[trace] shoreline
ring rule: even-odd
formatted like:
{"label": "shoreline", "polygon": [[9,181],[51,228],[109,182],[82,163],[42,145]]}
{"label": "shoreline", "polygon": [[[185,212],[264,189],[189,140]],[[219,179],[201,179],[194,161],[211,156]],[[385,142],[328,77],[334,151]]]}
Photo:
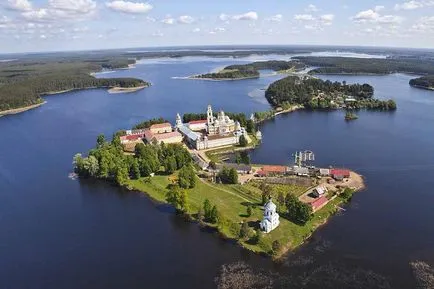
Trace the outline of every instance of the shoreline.
{"label": "shoreline", "polygon": [[113,87],[108,89],[107,92],[110,94],[130,93],[135,92],[141,90],[150,86],[151,85],[141,85],[143,86],[135,87],[125,87],[127,88],[120,87]]}
{"label": "shoreline", "polygon": [[34,109],[45,104],[47,101],[44,100],[40,103],[31,105],[23,107],[12,109],[1,111],[0,112],[0,116],[12,115],[24,112],[29,110]]}
{"label": "shoreline", "polygon": [[427,87],[419,85],[411,85],[410,83],[410,86],[415,88],[427,90],[434,91],[434,87]]}
{"label": "shoreline", "polygon": [[[189,212],[182,215],[186,221],[195,223],[201,227],[212,228],[219,238],[220,238],[234,242],[238,246],[253,253],[271,258],[275,263],[280,261],[289,254],[300,248],[305,244],[309,242],[318,229],[327,224],[334,215],[340,210],[346,210],[341,207],[349,204],[351,199],[347,200],[340,198],[338,194],[329,199],[329,202],[315,212],[314,215],[318,218],[315,222],[313,218],[310,225],[311,231],[306,235],[301,235],[302,239],[301,242],[294,244],[292,239],[287,240],[285,243],[282,243],[282,249],[275,255],[273,255],[257,248],[248,243],[248,241],[229,235],[225,231],[221,231],[216,224],[212,224],[200,221],[197,218],[193,212]],[[168,204],[164,197],[164,194],[160,196],[161,192],[157,193],[148,192],[146,189],[142,189],[130,183],[123,186],[122,187],[132,192],[146,195],[149,199],[157,204]],[[351,170],[350,172],[353,180],[345,187],[352,189],[352,196],[356,193],[361,191],[366,188],[365,182],[363,176]],[[198,177],[198,181],[203,182],[211,186],[208,182],[203,180]],[[306,191],[307,193],[311,188],[310,186]]]}
{"label": "shoreline", "polygon": [[[150,85],[143,85],[139,87],[124,88],[120,87],[109,87],[105,86],[101,87],[96,87],[76,88],[59,91],[52,91],[41,94],[41,96],[50,96],[58,94],[68,93],[69,92],[85,90],[94,89],[107,89],[107,92],[110,94],[129,93],[138,91],[142,89],[150,87],[152,85],[148,84]],[[9,115],[21,113],[38,107],[46,103],[47,101],[42,98],[42,102],[37,104],[32,105],[3,111],[0,111],[0,117],[5,115]]]}

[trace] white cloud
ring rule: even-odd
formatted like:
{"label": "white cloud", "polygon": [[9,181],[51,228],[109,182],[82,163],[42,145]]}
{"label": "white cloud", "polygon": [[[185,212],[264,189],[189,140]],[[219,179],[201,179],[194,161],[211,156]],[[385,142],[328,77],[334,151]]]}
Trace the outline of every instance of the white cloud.
{"label": "white cloud", "polygon": [[226,29],[222,27],[218,27],[214,29],[216,32],[222,32],[226,31]]}
{"label": "white cloud", "polygon": [[394,10],[412,10],[421,8],[425,7],[434,6],[434,1],[432,0],[412,0],[410,1],[404,2],[400,4],[396,4],[394,8],[396,9]]}
{"label": "white cloud", "polygon": [[32,3],[27,0],[7,0],[8,3],[7,8],[12,9],[10,10],[24,11],[28,11],[32,9]]}
{"label": "white cloud", "polygon": [[371,9],[368,10],[359,12],[355,15],[352,19],[357,22],[373,21],[379,17],[379,14],[373,10]]}
{"label": "white cloud", "polygon": [[251,20],[256,21],[258,18],[258,14],[255,12],[252,11],[242,14],[232,16],[233,19],[236,20]]}
{"label": "white cloud", "polygon": [[47,36],[43,34],[39,36],[41,40],[42,39],[46,39],[47,37]]}
{"label": "white cloud", "polygon": [[43,8],[29,10],[21,13],[21,15],[25,20],[35,22],[61,21],[70,20],[81,20],[94,14],[96,10],[96,2],[92,0],[48,0],[48,6]]}
{"label": "white cloud", "polygon": [[183,15],[178,18],[178,22],[182,24],[190,24],[194,22],[195,20],[194,18],[188,15]]}
{"label": "white cloud", "polygon": [[124,13],[137,14],[141,14],[146,13],[153,9],[153,6],[147,3],[137,2],[132,2],[120,0],[116,0],[118,1],[106,2],[106,6],[112,10]]}
{"label": "white cloud", "polygon": [[402,22],[403,18],[399,16],[393,15],[382,15],[373,9],[369,9],[369,10],[362,11],[358,13],[353,17],[352,18],[353,21],[359,23],[370,23],[389,24],[397,24]]}
{"label": "white cloud", "polygon": [[333,21],[335,16],[332,14],[325,14],[320,16],[320,22],[321,20],[322,24],[327,25],[331,25]]}
{"label": "white cloud", "polygon": [[275,15],[265,19],[267,21],[277,22],[281,22],[283,20],[283,16],[282,14],[278,14],[276,15]]}
{"label": "white cloud", "polygon": [[319,10],[315,5],[311,4],[309,4],[307,8],[304,10],[307,12],[318,12]]}
{"label": "white cloud", "polygon": [[430,34],[434,32],[434,16],[430,16],[432,17],[421,17],[415,24],[414,23],[410,29],[411,32],[430,33]]}
{"label": "white cloud", "polygon": [[222,21],[228,21],[230,18],[230,16],[226,14],[222,13],[221,15],[220,13],[219,19]]}
{"label": "white cloud", "polygon": [[194,28],[192,31],[192,32],[197,33],[201,31],[201,29],[199,28]]}
{"label": "white cloud", "polygon": [[221,21],[238,20],[246,20],[255,21],[259,19],[257,12],[252,11],[242,14],[235,15],[231,15],[223,14],[225,13],[220,14],[219,18]]}
{"label": "white cloud", "polygon": [[162,20],[160,21],[165,24],[171,25],[175,23],[175,19],[169,16],[168,16]]}
{"label": "white cloud", "polygon": [[298,15],[294,15],[294,20],[301,21],[311,21],[315,20],[315,16],[314,18],[311,14],[296,14]]}

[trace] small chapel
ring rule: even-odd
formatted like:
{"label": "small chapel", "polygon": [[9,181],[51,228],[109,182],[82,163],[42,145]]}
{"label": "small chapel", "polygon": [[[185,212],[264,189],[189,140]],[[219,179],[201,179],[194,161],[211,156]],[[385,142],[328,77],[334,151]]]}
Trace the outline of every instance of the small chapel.
{"label": "small chapel", "polygon": [[279,215],[276,211],[277,207],[272,201],[271,198],[264,206],[264,214],[263,219],[260,223],[260,228],[266,233],[268,233],[275,229],[279,224]]}

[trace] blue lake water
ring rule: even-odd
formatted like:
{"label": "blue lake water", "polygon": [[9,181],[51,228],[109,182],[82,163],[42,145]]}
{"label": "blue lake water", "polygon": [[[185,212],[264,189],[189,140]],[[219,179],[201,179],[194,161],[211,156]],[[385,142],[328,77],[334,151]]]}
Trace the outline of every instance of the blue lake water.
{"label": "blue lake water", "polygon": [[[128,193],[118,188],[99,182],[68,179],[73,155],[78,152],[85,152],[94,146],[97,134],[104,133],[109,137],[115,130],[127,128],[142,120],[161,116],[173,121],[177,112],[203,112],[208,104],[227,111],[249,113],[269,109],[261,89],[282,76],[275,76],[239,81],[216,82],[175,78],[211,71],[235,61],[202,59],[198,61],[144,61],[134,69],[99,75],[103,77],[132,76],[150,81],[154,86],[131,94],[109,94],[104,90],[81,91],[46,97],[47,103],[41,107],[21,114],[0,118],[0,288],[214,288],[214,279],[222,264],[242,260],[256,267],[286,272],[284,266],[276,266],[267,259],[250,253],[174,216],[170,208],[156,204],[140,194]],[[407,75],[383,76],[324,76],[325,79],[370,83],[376,88],[375,97],[396,99],[399,109],[394,113],[360,112],[358,121],[345,122],[342,112],[311,112],[301,111],[281,116],[260,126],[264,136],[263,144],[252,153],[252,160],[257,163],[288,164],[295,150],[310,149],[316,153],[317,165],[345,166],[358,171],[366,177],[367,189],[357,194],[346,211],[332,218],[328,224],[316,232],[310,242],[296,252],[296,256],[314,256],[316,265],[334,261],[349,265],[371,269],[388,277],[394,288],[411,288],[414,284],[408,265],[409,261],[419,259],[434,263],[434,144],[434,92],[409,88]],[[318,244],[327,244],[327,249],[318,253]]]}

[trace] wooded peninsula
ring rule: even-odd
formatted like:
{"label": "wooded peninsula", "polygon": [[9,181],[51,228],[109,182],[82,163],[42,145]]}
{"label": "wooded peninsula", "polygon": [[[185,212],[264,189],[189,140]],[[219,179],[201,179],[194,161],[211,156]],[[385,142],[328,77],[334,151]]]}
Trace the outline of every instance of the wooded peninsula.
{"label": "wooded peninsula", "polygon": [[90,73],[106,70],[110,70],[123,68],[127,68],[136,61],[125,58],[98,59],[86,58],[73,59],[55,58],[46,59],[0,62],[0,112],[39,104],[43,102],[41,96],[61,92],[72,90],[94,88],[140,88],[149,86],[150,84],[140,79],[132,78],[96,78]]}
{"label": "wooded peninsula", "polygon": [[414,87],[426,89],[430,90],[434,90],[434,75],[430,75],[432,76],[426,76],[414,79],[411,79],[409,82],[410,85]]}

